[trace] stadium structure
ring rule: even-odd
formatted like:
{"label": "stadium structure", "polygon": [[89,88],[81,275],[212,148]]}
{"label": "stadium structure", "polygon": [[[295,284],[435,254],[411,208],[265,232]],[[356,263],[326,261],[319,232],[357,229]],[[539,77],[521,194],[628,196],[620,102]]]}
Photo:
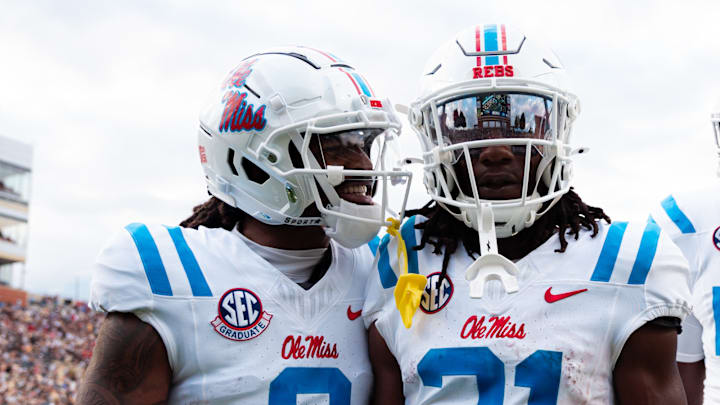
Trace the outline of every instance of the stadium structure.
{"label": "stadium structure", "polygon": [[28,240],[28,218],[30,202],[32,163],[32,146],[7,137],[0,136],[0,301],[13,302],[19,299],[25,301],[27,294],[23,293],[27,244]]}

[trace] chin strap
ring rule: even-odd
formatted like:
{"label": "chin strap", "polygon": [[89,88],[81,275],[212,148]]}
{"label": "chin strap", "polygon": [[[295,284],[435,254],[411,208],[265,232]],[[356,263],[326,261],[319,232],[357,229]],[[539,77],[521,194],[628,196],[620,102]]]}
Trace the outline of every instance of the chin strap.
{"label": "chin strap", "polygon": [[403,323],[406,328],[410,328],[412,324],[412,319],[420,304],[421,297],[427,283],[427,279],[424,275],[412,273],[408,273],[408,257],[405,243],[399,230],[400,226],[400,220],[393,218],[389,218],[386,220],[392,224],[386,229],[390,235],[397,239],[397,248],[398,264],[401,274],[394,289],[394,295],[396,306],[400,313]]}

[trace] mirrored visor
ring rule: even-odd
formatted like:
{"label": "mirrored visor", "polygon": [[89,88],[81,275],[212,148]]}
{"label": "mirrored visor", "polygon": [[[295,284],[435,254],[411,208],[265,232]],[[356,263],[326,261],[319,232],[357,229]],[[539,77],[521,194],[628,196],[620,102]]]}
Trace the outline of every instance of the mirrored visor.
{"label": "mirrored visor", "polygon": [[[352,159],[346,159],[351,156],[343,156],[344,154],[351,155],[355,153],[365,154],[364,158],[370,158],[373,144],[376,138],[385,131],[381,129],[360,129],[328,134],[319,134],[318,137],[322,152],[323,162],[330,165],[340,165],[348,168],[369,169],[368,167],[351,167],[353,166],[362,165],[362,162],[353,162]],[[330,160],[339,160],[350,164],[349,165],[339,164],[336,162],[326,162],[326,155],[329,155]]]}
{"label": "mirrored visor", "polygon": [[[552,135],[551,127],[552,99],[536,95],[517,93],[485,93],[452,100],[438,106],[439,119],[443,136],[446,142],[453,144],[481,140],[512,138],[550,139]],[[525,147],[520,147],[523,152]]]}

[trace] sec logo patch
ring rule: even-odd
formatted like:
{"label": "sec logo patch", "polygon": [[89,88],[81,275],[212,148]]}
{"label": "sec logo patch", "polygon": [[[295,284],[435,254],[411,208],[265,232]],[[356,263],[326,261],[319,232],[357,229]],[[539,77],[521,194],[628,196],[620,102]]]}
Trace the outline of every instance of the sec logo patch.
{"label": "sec logo patch", "polygon": [[238,341],[244,341],[252,339],[263,333],[265,329],[269,326],[272,315],[263,310],[262,303],[257,294],[250,290],[243,288],[234,288],[224,293],[218,303],[218,315],[211,323],[215,331],[224,337],[231,340]]}
{"label": "sec logo patch", "polygon": [[716,249],[720,250],[720,227],[717,227],[713,233],[713,243],[716,248]]}
{"label": "sec logo patch", "polygon": [[423,292],[420,303],[420,309],[427,314],[433,314],[443,309],[447,304],[452,296],[454,289],[452,282],[446,274],[441,284],[440,281],[441,272],[437,272],[427,275],[427,283]]}

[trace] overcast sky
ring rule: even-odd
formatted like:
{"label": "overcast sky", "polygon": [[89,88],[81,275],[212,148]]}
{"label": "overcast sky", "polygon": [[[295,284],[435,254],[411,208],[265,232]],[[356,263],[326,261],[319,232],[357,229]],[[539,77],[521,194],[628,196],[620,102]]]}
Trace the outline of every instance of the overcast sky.
{"label": "overcast sky", "polygon": [[[106,239],[125,224],[136,221],[176,224],[207,197],[196,152],[197,115],[208,92],[246,55],[275,45],[300,44],[328,50],[356,66],[369,79],[376,93],[388,95],[395,103],[408,104],[416,95],[421,70],[432,51],[463,28],[481,23],[500,22],[520,27],[528,36],[539,37],[554,49],[573,78],[583,109],[574,131],[574,144],[588,146],[591,153],[576,159],[575,189],[590,204],[603,207],[613,219],[644,219],[650,207],[672,191],[698,188],[715,181],[716,151],[709,122],[710,111],[720,100],[720,1],[628,1],[606,2],[562,1],[434,1],[294,2],[228,1],[196,2],[166,1],[0,1],[0,134],[31,143],[35,149],[26,286],[30,291],[61,294],[87,296],[91,264]],[[417,178],[412,200],[415,205],[427,199]],[[402,134],[411,144],[415,135],[407,128]]]}

